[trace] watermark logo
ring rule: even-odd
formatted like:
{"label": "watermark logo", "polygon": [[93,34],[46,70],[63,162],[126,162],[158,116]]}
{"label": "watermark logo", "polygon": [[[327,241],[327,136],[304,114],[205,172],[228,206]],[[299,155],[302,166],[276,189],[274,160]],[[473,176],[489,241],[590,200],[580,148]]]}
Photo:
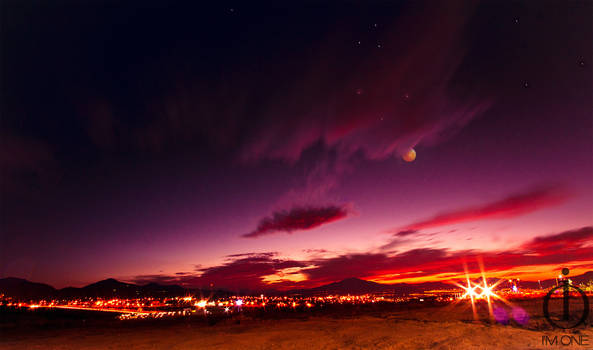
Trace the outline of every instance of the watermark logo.
{"label": "watermark logo", "polygon": [[[544,298],[543,309],[544,315],[546,319],[552,326],[563,329],[567,329],[574,328],[585,323],[589,314],[589,301],[587,295],[579,288],[569,283],[568,279],[563,279],[558,286],[551,289]],[[552,297],[558,290],[562,290],[562,316],[560,319],[551,317],[550,312],[550,301]],[[583,303],[583,310],[575,310],[571,313],[570,302],[571,290],[575,295],[574,290],[579,295]],[[561,273],[566,277],[569,273],[569,268],[563,268]]]}
{"label": "watermark logo", "polygon": [[551,336],[544,335],[542,338],[542,345],[553,346],[586,346],[591,345],[589,337],[586,335],[565,335],[557,336],[559,335]]}

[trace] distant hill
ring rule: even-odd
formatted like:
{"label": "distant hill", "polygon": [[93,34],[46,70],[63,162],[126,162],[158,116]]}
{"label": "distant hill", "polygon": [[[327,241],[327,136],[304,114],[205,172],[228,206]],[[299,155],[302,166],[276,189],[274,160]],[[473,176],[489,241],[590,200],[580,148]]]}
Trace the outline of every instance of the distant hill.
{"label": "distant hill", "polygon": [[67,299],[68,298],[91,297],[112,298],[117,297],[124,298],[147,297],[170,296],[183,296],[191,291],[177,285],[162,285],[154,283],[150,283],[142,286],[118,281],[112,278],[93,283],[81,288],[72,287],[68,287],[58,290],[46,284],[30,282],[26,280],[17,278],[4,278],[0,280],[0,294],[22,299],[33,298],[45,298],[54,297]]}
{"label": "distant hill", "polygon": [[38,283],[31,282],[24,279],[10,277],[6,278],[0,279],[0,294],[4,294],[8,296],[17,296],[23,298],[41,298],[49,295],[50,296],[54,294],[56,290],[53,287],[46,284]]}
{"label": "distant hill", "polygon": [[395,294],[400,295],[404,295],[432,290],[441,290],[456,289],[451,283],[443,282],[422,282],[424,283],[410,284],[404,283],[400,283],[392,284],[391,287]]}
{"label": "distant hill", "polygon": [[[573,276],[568,275],[570,276],[567,277],[572,281],[573,284],[578,284],[592,280],[593,280],[593,271],[589,271],[581,275]],[[542,281],[541,282],[543,288],[548,288],[555,285],[556,283],[556,279],[550,279]],[[536,284],[537,286],[537,282],[531,282],[529,283]]]}
{"label": "distant hill", "polygon": [[155,283],[150,283],[141,287],[141,293],[144,295],[157,296],[161,296],[182,295],[188,292],[186,289],[178,285],[163,285]]}
{"label": "distant hill", "polygon": [[589,271],[585,273],[584,274],[572,277],[569,276],[569,277],[573,282],[574,283],[582,283],[587,282],[591,280],[593,280],[593,271]]}
{"label": "distant hill", "polygon": [[[519,281],[518,286],[520,288],[539,289],[539,288],[543,289],[547,289],[552,287],[557,284],[557,279],[548,279],[539,281]],[[581,283],[586,282],[593,280],[593,271],[589,271],[581,275],[573,276],[568,276],[572,283],[577,285]],[[502,281],[500,285],[505,287],[509,287],[511,285],[506,283],[506,281]]]}
{"label": "distant hill", "polygon": [[369,293],[392,293],[398,295],[404,295],[412,293],[419,292],[426,290],[441,289],[451,289],[451,284],[440,282],[428,282],[417,284],[395,283],[397,284],[383,284],[364,280],[357,278],[349,278],[344,280],[309,289],[294,290],[290,293],[311,295],[320,294],[348,294],[357,295]]}
{"label": "distant hill", "polygon": [[[207,298],[229,296],[237,294],[226,290],[188,289],[178,285],[162,285],[155,283],[151,283],[144,285],[138,285],[119,281],[112,278],[93,283],[81,288],[69,287],[58,290],[46,284],[30,282],[24,279],[10,277],[0,279],[0,294],[22,299],[28,299],[50,297],[66,298],[93,297],[109,298],[118,297],[123,298],[173,296],[182,296],[190,294]],[[390,284],[383,284],[356,278],[350,278],[309,289],[297,289],[284,292],[267,291],[266,294],[292,294],[313,295],[336,294],[350,294],[354,295],[383,292],[398,295],[403,295],[437,289],[452,289],[452,284],[445,282],[427,282],[415,284],[400,283]],[[555,278],[541,281],[520,281],[519,287],[536,289],[540,287],[544,289],[550,288],[556,284]],[[568,277],[576,284],[593,280],[593,270],[580,275]],[[510,286],[507,281],[503,281],[499,284],[505,288]],[[489,278],[489,283],[495,283],[499,279]],[[243,290],[244,294],[250,293]],[[479,279],[473,282],[479,283]]]}
{"label": "distant hill", "polygon": [[[309,289],[295,289],[288,292],[294,294],[312,295],[321,294],[351,294],[355,295],[369,293],[390,292],[396,295],[405,295],[432,290],[442,290],[451,289],[455,288],[448,282],[426,282],[414,284],[401,283],[389,284],[383,284],[356,278],[350,278],[337,282],[335,282]],[[547,289],[557,284],[555,279],[549,279],[540,281],[520,281],[519,288],[525,288],[536,289],[540,288],[540,283],[542,289]],[[568,277],[576,284],[593,280],[593,271],[589,271],[581,275]],[[488,284],[494,284],[500,280],[496,278],[488,278]],[[510,284],[505,284],[507,280],[502,280],[499,285],[505,287],[510,287]],[[480,279],[474,279],[473,283],[481,283]]]}
{"label": "distant hill", "polygon": [[123,282],[110,278],[86,286],[81,288],[68,287],[58,291],[58,295],[63,298],[80,297],[91,297],[112,298],[116,297],[125,298],[147,297],[170,296],[182,296],[188,293],[188,290],[178,285],[162,285],[155,283],[150,283],[146,285],[139,285]]}
{"label": "distant hill", "polygon": [[308,290],[311,292],[318,293],[332,293],[337,294],[335,293],[348,294],[346,293],[355,294],[362,294],[372,292],[380,292],[387,291],[391,287],[388,285],[382,284],[370,281],[368,281],[356,278],[350,278],[337,282],[336,282],[314,288]]}
{"label": "distant hill", "polygon": [[142,287],[134,284],[131,284],[118,281],[112,278],[110,278],[86,286],[82,288],[81,292],[86,296],[91,297],[119,297],[132,298],[140,296]]}

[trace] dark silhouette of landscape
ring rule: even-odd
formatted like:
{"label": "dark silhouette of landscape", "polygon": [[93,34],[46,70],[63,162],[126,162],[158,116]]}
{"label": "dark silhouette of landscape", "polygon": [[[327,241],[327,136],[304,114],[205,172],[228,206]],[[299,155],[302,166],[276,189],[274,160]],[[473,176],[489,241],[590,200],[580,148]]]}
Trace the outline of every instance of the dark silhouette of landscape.
{"label": "dark silhouette of landscape", "polygon": [[[0,279],[0,294],[16,298],[55,298],[100,297],[104,298],[115,297],[125,298],[148,297],[171,297],[195,294],[211,297],[227,296],[240,294],[251,295],[259,295],[263,291],[242,291],[242,293],[225,289],[201,288],[189,288],[174,284],[169,285],[153,283],[149,283],[144,285],[122,282],[112,278],[99,281],[80,288],[72,287],[57,289],[47,284],[33,282],[23,279],[11,277]],[[383,284],[356,278],[348,278],[343,280],[308,289],[294,289],[286,291],[280,291],[271,289],[264,292],[268,295],[292,295],[296,294],[307,295],[349,294],[356,295],[371,293],[389,293],[397,295],[402,295],[433,290],[457,288],[451,283],[435,281],[412,284],[405,283]],[[544,289],[552,287],[558,282],[554,279],[538,281],[521,281],[520,285],[525,288],[536,289]],[[573,283],[582,283],[593,279],[593,270],[581,275],[570,277]],[[500,280],[496,278],[488,278],[489,283],[495,283]]]}

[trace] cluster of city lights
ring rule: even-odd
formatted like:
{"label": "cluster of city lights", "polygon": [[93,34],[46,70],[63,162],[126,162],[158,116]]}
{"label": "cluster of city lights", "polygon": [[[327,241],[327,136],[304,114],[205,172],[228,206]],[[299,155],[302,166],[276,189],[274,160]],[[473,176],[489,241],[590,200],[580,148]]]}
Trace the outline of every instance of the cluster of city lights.
{"label": "cluster of city lights", "polygon": [[467,286],[456,284],[459,287],[465,292],[460,299],[468,299],[472,300],[477,299],[488,299],[493,298],[502,299],[493,289],[502,281],[500,280],[494,284],[489,285],[485,279],[479,283],[475,283],[471,281],[467,277]]}
{"label": "cluster of city lights", "polygon": [[[470,300],[474,319],[477,320],[478,316],[476,305],[477,300],[485,300],[487,304],[489,316],[492,317],[497,318],[493,304],[493,300],[498,300],[507,305],[511,306],[510,302],[505,299],[500,293],[494,291],[496,287],[505,280],[501,279],[492,284],[488,283],[484,269],[483,262],[478,258],[478,262],[481,273],[481,281],[476,283],[476,282],[470,280],[470,276],[468,272],[467,266],[464,265],[465,275],[465,285],[455,283],[453,284],[462,289],[464,293],[460,298],[460,300]],[[517,284],[513,284],[512,280],[508,280],[512,286],[509,293],[518,294]],[[500,313],[502,309],[497,307],[496,312]]]}
{"label": "cluster of city lights", "polygon": [[12,298],[0,297],[0,304],[8,307],[25,308],[32,310],[40,308],[82,310],[117,313],[120,320],[151,318],[166,318],[195,315],[226,314],[233,314],[254,309],[260,309],[271,312],[275,310],[300,310],[317,309],[332,305],[353,305],[383,303],[403,303],[415,300],[422,302],[426,300],[433,300],[437,302],[448,302],[462,293],[456,290],[436,290],[428,292],[411,294],[407,296],[396,296],[390,293],[382,294],[306,296],[295,295],[273,296],[234,296],[215,298],[197,298],[192,295],[180,297],[163,297],[159,298],[149,297],[127,299],[123,298],[98,298],[84,297],[76,299],[52,299],[30,300],[26,302],[12,300]]}
{"label": "cluster of city lights", "polygon": [[[14,299],[0,293],[0,306],[31,309],[50,308],[84,310],[115,313],[119,319],[162,318],[181,317],[185,316],[232,315],[255,310],[270,312],[281,311],[303,312],[307,310],[324,310],[332,306],[351,305],[377,304],[382,307],[390,303],[448,303],[455,304],[465,301],[470,301],[474,319],[478,319],[478,306],[487,304],[489,315],[498,321],[505,322],[509,320],[508,313],[502,309],[511,309],[512,318],[523,323],[526,318],[521,316],[521,310],[511,303],[512,299],[542,298],[547,292],[539,282],[537,288],[519,287],[520,278],[499,279],[494,283],[489,283],[481,263],[480,262],[481,278],[478,280],[466,270],[464,283],[453,283],[453,287],[398,295],[388,292],[357,295],[271,295],[240,295],[217,297],[209,297],[190,295],[173,297],[103,298],[83,297],[75,299],[50,299],[30,300]],[[556,284],[563,281],[565,277],[559,276]],[[593,293],[593,280],[589,284]]]}

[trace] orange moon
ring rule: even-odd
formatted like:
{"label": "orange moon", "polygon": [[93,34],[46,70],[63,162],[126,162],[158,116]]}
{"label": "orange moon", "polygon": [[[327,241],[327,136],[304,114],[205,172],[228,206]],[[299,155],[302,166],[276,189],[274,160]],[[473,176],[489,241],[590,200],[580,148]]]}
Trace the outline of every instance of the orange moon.
{"label": "orange moon", "polygon": [[402,159],[407,162],[413,162],[416,158],[416,151],[412,148],[410,148],[406,153],[402,155]]}

